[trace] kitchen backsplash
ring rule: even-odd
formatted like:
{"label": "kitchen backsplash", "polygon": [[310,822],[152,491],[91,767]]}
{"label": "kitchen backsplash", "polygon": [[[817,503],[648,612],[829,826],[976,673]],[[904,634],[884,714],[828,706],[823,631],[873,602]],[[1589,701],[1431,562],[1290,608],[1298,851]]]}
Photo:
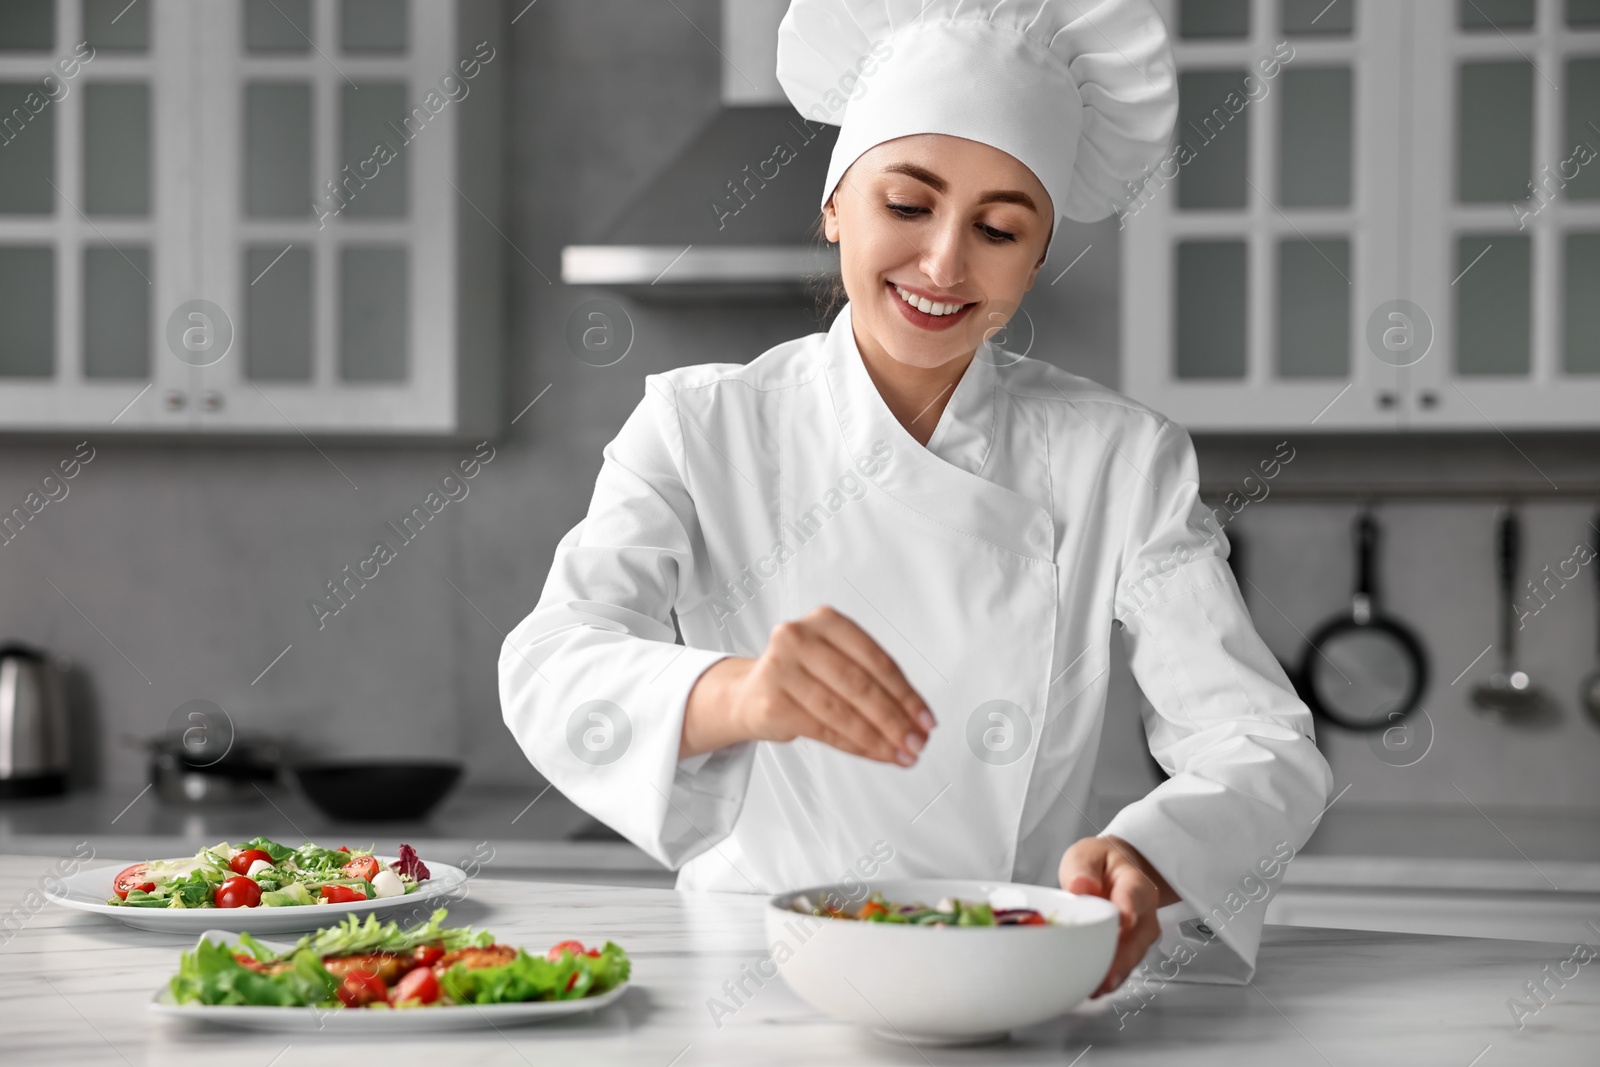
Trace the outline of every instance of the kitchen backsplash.
{"label": "kitchen backsplash", "polygon": [[[610,367],[589,366],[567,349],[568,316],[594,293],[553,284],[560,245],[596,239],[626,202],[719,105],[719,64],[681,61],[709,48],[693,24],[715,26],[716,0],[681,0],[677,6],[603,0],[535,7],[513,28],[511,134],[512,343],[505,407],[513,415],[533,403],[501,441],[444,447],[217,442],[183,445],[87,438],[94,457],[0,551],[0,633],[70,655],[87,679],[102,781],[122,787],[144,782],[143,756],[120,739],[153,735],[186,700],[213,700],[245,731],[270,732],[315,755],[460,755],[478,783],[527,783],[536,779],[500,722],[495,666],[502,637],[536,604],[555,543],[585,512],[604,446],[642,395],[645,374],[688,363],[748,360],[773,344],[822,327],[802,304],[670,305],[624,301],[636,335],[628,357]],[[1560,713],[1538,728],[1506,725],[1472,709],[1465,690],[1496,659],[1493,651],[1453,681],[1495,637],[1491,500],[1383,503],[1385,605],[1422,634],[1434,667],[1426,709],[1435,737],[1426,757],[1407,767],[1379,756],[1364,736],[1319,728],[1347,803],[1600,807],[1600,730],[1577,704],[1579,680],[1596,666],[1595,591],[1588,568],[1529,619],[1520,639],[1527,671],[1554,694]],[[1351,503],[1267,497],[1235,520],[1248,539],[1246,596],[1260,630],[1281,658],[1298,657],[1301,635],[1349,604]],[[1072,272],[1046,269],[1026,305],[1035,328],[1030,354],[1115,385],[1120,299],[1115,221],[1063,233],[1051,257]],[[1524,459],[1491,432],[1463,440],[1419,444],[1305,435],[1280,483],[1331,471],[1342,483],[1383,476],[1405,463],[1455,481],[1514,479]],[[1098,789],[1110,794],[1142,791],[1153,779],[1140,748],[1138,702],[1125,669],[1118,669]],[[1568,559],[1579,541],[1600,542],[1585,526],[1598,501],[1531,501],[1525,505],[1524,575]],[[29,438],[0,449],[0,502],[21,502],[82,445]],[[1229,485],[1273,442],[1199,442],[1206,484]],[[1600,477],[1600,449],[1589,440],[1548,450],[1556,481]],[[352,583],[349,569],[372,557],[380,540],[392,549],[375,576]],[[444,501],[422,522],[396,530],[433,491]],[[478,473],[441,489],[441,479],[475,458]],[[1518,442],[1544,467],[1537,444]]]}

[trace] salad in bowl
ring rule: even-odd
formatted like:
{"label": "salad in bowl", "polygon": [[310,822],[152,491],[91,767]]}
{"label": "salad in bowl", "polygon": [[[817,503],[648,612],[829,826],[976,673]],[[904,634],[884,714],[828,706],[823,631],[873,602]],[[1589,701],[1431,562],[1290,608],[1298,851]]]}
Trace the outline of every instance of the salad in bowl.
{"label": "salad in bowl", "polygon": [[836,1018],[859,1024],[888,1039],[923,1044],[968,1044],[1002,1039],[1013,1029],[1032,1025],[1073,1009],[1101,983],[1113,959],[1120,923],[1118,908],[1108,900],[1032,884],[947,879],[904,879],[824,885],[794,890],[770,898],[765,915],[772,963],[801,1000]]}

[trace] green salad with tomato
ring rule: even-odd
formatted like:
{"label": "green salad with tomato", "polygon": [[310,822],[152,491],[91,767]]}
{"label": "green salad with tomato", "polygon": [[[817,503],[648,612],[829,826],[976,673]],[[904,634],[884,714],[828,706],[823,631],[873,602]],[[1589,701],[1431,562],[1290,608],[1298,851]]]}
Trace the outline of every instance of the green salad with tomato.
{"label": "green salad with tomato", "polygon": [[234,945],[202,937],[193,950],[183,952],[178,973],[169,982],[171,997],[179,1004],[386,1009],[578,999],[610,991],[628,980],[632,964],[623,948],[608,940],[603,947],[587,948],[578,941],[562,941],[540,956],[497,942],[489,931],[442,927],[448,911],[437,908],[427,924],[408,930],[368,915],[364,923],[349,915],[343,923],[305,936],[284,951],[273,950],[244,933]]}
{"label": "green salad with tomato", "polygon": [[886,900],[882,893],[873,891],[854,913],[825,899],[819,905],[802,893],[789,902],[790,909],[808,915],[870,922],[933,926],[972,926],[1049,925],[1054,921],[1032,907],[996,908],[986,902],[947,897],[930,906],[922,903],[899,903]]}
{"label": "green salad with tomato", "polygon": [[261,836],[236,847],[226,842],[200,850],[193,858],[149,861],[132,865],[116,875],[107,904],[146,908],[272,907],[354,902],[413,893],[431,874],[410,845],[400,844],[398,862],[387,863],[366,850],[330,849],[307,842],[295,849]]}

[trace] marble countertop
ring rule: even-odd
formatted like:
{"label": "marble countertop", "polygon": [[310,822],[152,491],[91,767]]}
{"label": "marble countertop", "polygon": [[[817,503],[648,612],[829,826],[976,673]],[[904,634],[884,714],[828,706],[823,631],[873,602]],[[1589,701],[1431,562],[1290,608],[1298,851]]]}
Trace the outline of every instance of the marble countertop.
{"label": "marble countertop", "polygon": [[1573,955],[1571,945],[1268,926],[1252,986],[1169,984],[1142,1001],[1126,990],[1014,1035],[1007,1043],[968,1049],[913,1048],[889,1043],[812,1011],[777,978],[760,985],[717,1024],[707,1002],[765,954],[761,897],[738,894],[683,894],[664,889],[562,885],[476,879],[451,919],[487,927],[507,941],[539,947],[566,938],[618,941],[635,961],[633,988],[616,1004],[590,1016],[538,1026],[395,1039],[253,1034],[172,1023],[146,1011],[190,939],[135,931],[110,921],[31,901],[52,860],[0,854],[0,900],[11,915],[0,935],[0,1045],[7,1063],[213,1065],[274,1065],[349,1064],[353,1058],[388,1064],[620,1064],[671,1067],[837,1063],[929,1065],[1176,1063],[1236,1067],[1246,1064],[1440,1064],[1455,1067],[1590,1064],[1600,1035],[1600,961],[1581,968],[1517,1025],[1506,1002]]}
{"label": "marble countertop", "polygon": [[[82,792],[59,798],[0,801],[0,851],[39,856],[70,855],[76,842],[88,841],[100,855],[134,859],[191,853],[203,845],[264,834],[287,838],[372,844],[391,852],[401,840],[448,862],[484,852],[481,841],[493,847],[492,870],[503,876],[670,888],[676,876],[555,791],[540,784],[525,788],[468,786],[453,792],[428,819],[366,824],[334,821],[316,810],[296,791],[279,784],[252,804],[176,807],[136,788]],[[1469,890],[1479,892],[1600,894],[1600,816],[1595,811],[1436,809],[1411,810],[1357,805],[1347,801],[1332,806],[1285,875],[1285,886],[1327,889]],[[1098,796],[1091,815],[1100,826],[1133,797]]]}

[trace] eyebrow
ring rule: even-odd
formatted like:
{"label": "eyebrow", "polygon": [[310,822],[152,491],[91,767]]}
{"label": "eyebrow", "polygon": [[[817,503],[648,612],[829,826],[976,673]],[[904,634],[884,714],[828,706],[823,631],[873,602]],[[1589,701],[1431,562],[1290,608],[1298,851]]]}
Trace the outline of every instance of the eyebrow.
{"label": "eyebrow", "polygon": [[[942,194],[948,191],[948,183],[938,175],[914,163],[903,162],[886,165],[883,169],[883,173],[899,173],[920,181]],[[1033,199],[1025,192],[1018,190],[994,190],[986,193],[977,200],[979,205],[990,203],[1008,203],[1020,205],[1038,214],[1038,209]]]}

